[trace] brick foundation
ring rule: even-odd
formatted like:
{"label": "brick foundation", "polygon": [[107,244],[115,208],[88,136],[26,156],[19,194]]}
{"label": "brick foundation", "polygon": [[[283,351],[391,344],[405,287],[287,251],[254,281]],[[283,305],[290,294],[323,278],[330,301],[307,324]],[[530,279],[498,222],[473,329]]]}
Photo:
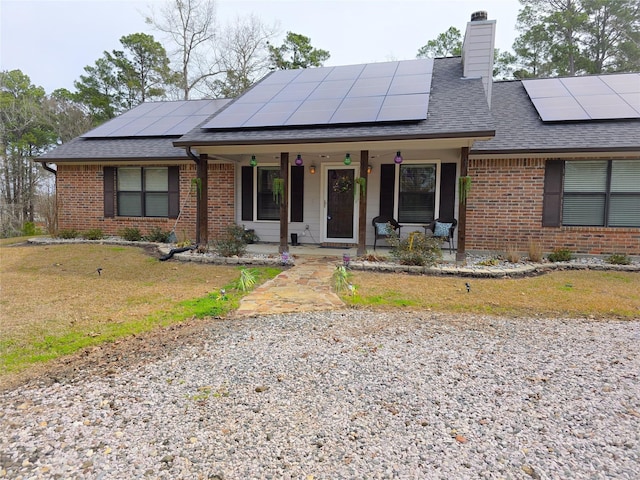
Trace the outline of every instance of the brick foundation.
{"label": "brick foundation", "polygon": [[630,255],[640,255],[640,228],[568,227],[542,227],[543,192],[544,188],[545,159],[469,159],[469,174],[473,180],[467,203],[466,250],[478,250],[503,252],[510,248],[526,253],[531,242],[539,244],[546,253],[556,248],[566,248],[575,253],[592,254],[624,253]]}

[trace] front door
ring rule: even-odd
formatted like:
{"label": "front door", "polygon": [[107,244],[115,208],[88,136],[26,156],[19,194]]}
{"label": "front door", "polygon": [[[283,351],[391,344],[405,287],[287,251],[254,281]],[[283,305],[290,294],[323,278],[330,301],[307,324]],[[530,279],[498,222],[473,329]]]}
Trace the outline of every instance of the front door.
{"label": "front door", "polygon": [[356,186],[356,169],[352,167],[334,166],[327,166],[324,170],[324,200],[325,210],[324,215],[326,220],[324,240],[328,242],[343,243],[356,243],[356,205],[357,197],[354,193]]}

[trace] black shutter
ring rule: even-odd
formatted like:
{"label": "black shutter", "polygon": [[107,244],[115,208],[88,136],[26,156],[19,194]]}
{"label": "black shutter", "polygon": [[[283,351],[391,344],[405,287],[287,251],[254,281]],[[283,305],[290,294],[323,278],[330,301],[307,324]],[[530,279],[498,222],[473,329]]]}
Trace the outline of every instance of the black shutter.
{"label": "black shutter", "polygon": [[170,166],[168,169],[168,218],[177,218],[180,212],[180,195],[179,172],[179,166]]}
{"label": "black shutter", "polygon": [[290,208],[291,222],[303,222],[304,192],[304,166],[291,166],[291,191]]}
{"label": "black shutter", "polygon": [[394,205],[395,173],[396,168],[395,164],[382,164],[381,167],[380,192],[380,200],[379,215],[386,216],[393,218],[394,216]]}
{"label": "black shutter", "polygon": [[561,226],[562,216],[562,203],[563,183],[564,161],[560,160],[548,160],[545,165],[544,193],[543,196],[543,209],[542,226],[553,227],[557,227]]}
{"label": "black shutter", "polygon": [[440,197],[439,218],[450,220],[454,219],[455,209],[456,170],[457,165],[454,163],[443,163],[441,166],[440,193]]}
{"label": "black shutter", "polygon": [[241,208],[243,221],[253,221],[253,181],[254,167],[247,166],[243,166],[241,172],[241,193],[242,203]]}
{"label": "black shutter", "polygon": [[115,217],[115,167],[104,167],[103,171],[104,211],[104,218]]}

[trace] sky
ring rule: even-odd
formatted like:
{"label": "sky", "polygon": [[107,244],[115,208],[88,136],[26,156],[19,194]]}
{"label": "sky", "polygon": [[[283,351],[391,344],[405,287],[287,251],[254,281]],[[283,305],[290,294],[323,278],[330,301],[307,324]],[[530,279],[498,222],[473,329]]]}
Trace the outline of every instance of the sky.
{"label": "sky", "polygon": [[[236,18],[254,14],[266,25],[275,25],[280,33],[272,43],[279,45],[288,31],[308,36],[313,47],[329,50],[331,57],[324,65],[330,66],[413,59],[421,46],[453,25],[463,33],[472,13],[479,10],[487,10],[489,19],[497,19],[496,48],[509,51],[517,34],[514,29],[518,12],[521,6],[518,0],[216,0],[217,22],[223,26]],[[60,87],[74,91],[73,83],[84,73],[83,67],[94,64],[106,51],[122,48],[119,39],[123,36],[140,32],[151,34],[161,41],[161,35],[144,22],[144,18],[151,10],[152,5],[159,7],[167,0],[0,0],[0,70],[19,70],[30,77],[32,84],[43,87],[48,94]]]}

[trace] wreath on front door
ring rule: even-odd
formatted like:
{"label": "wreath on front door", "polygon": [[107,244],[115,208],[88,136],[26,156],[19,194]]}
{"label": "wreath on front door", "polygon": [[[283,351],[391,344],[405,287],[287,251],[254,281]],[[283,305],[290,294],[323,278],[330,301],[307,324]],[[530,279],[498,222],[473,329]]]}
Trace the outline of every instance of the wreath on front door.
{"label": "wreath on front door", "polygon": [[353,179],[346,175],[344,175],[339,177],[334,181],[333,186],[333,191],[337,193],[344,193],[352,191],[354,182],[353,183]]}

